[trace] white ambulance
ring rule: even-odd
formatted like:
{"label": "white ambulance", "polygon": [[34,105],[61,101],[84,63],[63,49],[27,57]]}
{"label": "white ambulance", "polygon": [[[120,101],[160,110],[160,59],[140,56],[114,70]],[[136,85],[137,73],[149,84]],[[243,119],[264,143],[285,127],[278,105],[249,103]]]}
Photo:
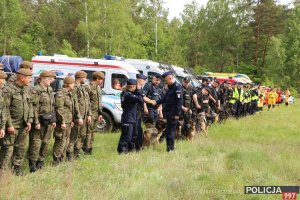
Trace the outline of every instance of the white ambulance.
{"label": "white ambulance", "polygon": [[136,74],[140,73],[133,67],[133,66],[126,62],[122,60],[118,61],[119,60],[94,59],[86,58],[78,58],[70,57],[63,55],[56,55],[52,56],[35,56],[32,58],[33,68],[33,76],[38,76],[42,71],[47,70],[55,72],[57,76],[74,76],[75,73],[80,70],[85,71],[88,75],[88,79],[91,80],[92,78],[92,73],[95,71],[102,71],[105,75],[105,80],[103,84],[102,90],[107,94],[120,94],[121,88],[125,85],[128,78],[136,78]]}

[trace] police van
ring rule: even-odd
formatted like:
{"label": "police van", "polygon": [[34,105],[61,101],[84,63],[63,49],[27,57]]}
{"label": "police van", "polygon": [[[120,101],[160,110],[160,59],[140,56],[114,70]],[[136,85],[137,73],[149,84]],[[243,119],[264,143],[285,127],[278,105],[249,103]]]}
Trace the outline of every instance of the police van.
{"label": "police van", "polygon": [[177,77],[180,81],[182,84],[183,79],[188,76],[188,78],[189,76],[191,80],[190,84],[191,82],[192,87],[197,88],[198,88],[202,85],[201,84],[197,78],[198,77],[195,77],[192,73],[185,69],[181,67],[176,66],[172,66],[172,67],[174,70],[177,76]]}
{"label": "police van", "polygon": [[133,66],[142,74],[148,77],[148,81],[149,80],[153,77],[153,74],[157,73],[162,74],[166,71],[160,64],[160,63],[149,60],[141,59],[126,59],[126,63],[127,62]]}
{"label": "police van", "polygon": [[103,115],[105,122],[104,124],[98,124],[97,128],[101,131],[111,131],[115,128],[118,127],[121,122],[122,109],[119,95],[128,78],[136,78],[136,74],[139,73],[134,67],[124,61],[108,60],[100,59],[78,58],[74,58],[63,55],[56,55],[52,56],[35,56],[32,58],[33,68],[33,74],[34,82],[42,71],[46,70],[54,72],[57,76],[55,82],[50,85],[54,88],[55,92],[63,86],[63,79],[67,76],[74,76],[76,72],[80,70],[85,71],[88,75],[87,79],[92,80],[92,73],[95,71],[102,71],[105,75],[105,79],[102,86],[103,95],[102,98]]}
{"label": "police van", "polygon": [[133,66],[126,62],[122,60],[118,61],[119,60],[94,59],[86,58],[79,58],[69,57],[65,55],[56,55],[52,56],[35,56],[32,58],[33,70],[33,75],[39,75],[42,71],[47,70],[51,71],[55,73],[59,76],[74,76],[75,72],[80,70],[85,71],[88,75],[87,79],[92,80],[92,73],[95,71],[102,71],[105,75],[105,79],[103,84],[102,89],[106,94],[120,94],[123,86],[125,85],[128,78],[136,78],[136,74],[140,73],[133,67]]}

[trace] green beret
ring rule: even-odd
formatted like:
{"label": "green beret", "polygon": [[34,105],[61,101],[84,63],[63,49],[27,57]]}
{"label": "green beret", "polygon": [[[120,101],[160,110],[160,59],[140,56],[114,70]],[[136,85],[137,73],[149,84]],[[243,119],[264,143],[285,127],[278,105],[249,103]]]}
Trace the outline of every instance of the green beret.
{"label": "green beret", "polygon": [[28,69],[22,68],[18,70],[17,73],[18,74],[24,75],[27,76],[32,76],[32,72]]}
{"label": "green beret", "polygon": [[31,62],[29,61],[23,61],[20,65],[20,70],[21,68],[32,69],[32,67],[33,67]]}
{"label": "green beret", "polygon": [[64,78],[64,84],[71,84],[75,83],[75,79],[73,77],[69,76],[68,76]]}
{"label": "green beret", "polygon": [[87,73],[83,71],[77,71],[75,74],[75,78],[86,78],[87,77]]}
{"label": "green beret", "polygon": [[44,71],[39,75],[40,79],[42,77],[53,77],[53,73],[49,71]]}

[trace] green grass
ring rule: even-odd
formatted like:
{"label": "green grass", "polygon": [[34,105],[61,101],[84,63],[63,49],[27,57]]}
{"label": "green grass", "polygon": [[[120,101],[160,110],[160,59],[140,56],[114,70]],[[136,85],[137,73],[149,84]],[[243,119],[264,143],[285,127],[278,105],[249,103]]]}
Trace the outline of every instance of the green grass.
{"label": "green grass", "polygon": [[165,143],[138,153],[134,153],[127,155],[118,155],[116,151],[119,134],[97,134],[93,156],[84,156],[79,160],[65,163],[56,167],[50,167],[51,156],[47,157],[48,167],[34,174],[27,173],[24,177],[17,177],[8,173],[0,181],[0,199],[129,199],[204,199],[231,199],[235,200],[246,199],[260,200],[271,199],[281,199],[281,195],[244,195],[244,185],[300,185],[300,163],[299,159],[300,147],[300,106],[296,103],[287,109],[282,105],[274,111],[269,111],[239,120],[228,120],[225,124],[209,127],[209,138],[200,136],[191,142],[183,141],[176,143],[176,150],[172,153],[165,153]]}

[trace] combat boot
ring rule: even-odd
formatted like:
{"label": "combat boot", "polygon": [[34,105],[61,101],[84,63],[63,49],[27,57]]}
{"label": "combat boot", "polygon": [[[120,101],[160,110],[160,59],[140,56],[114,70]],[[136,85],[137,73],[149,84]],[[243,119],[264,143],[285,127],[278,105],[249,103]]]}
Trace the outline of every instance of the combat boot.
{"label": "combat boot", "polygon": [[86,148],[85,155],[92,155],[92,148],[88,148],[87,150]]}
{"label": "combat boot", "polygon": [[29,160],[29,165],[30,173],[33,173],[37,171],[38,169],[36,165],[37,161]]}
{"label": "combat boot", "polygon": [[38,169],[42,169],[44,166],[44,161],[37,161],[36,166]]}
{"label": "combat boot", "polygon": [[71,152],[66,152],[66,157],[68,161],[72,161],[72,156]]}
{"label": "combat boot", "polygon": [[53,155],[53,161],[52,165],[55,166],[57,166],[61,161],[60,162],[60,157],[57,157]]}
{"label": "combat boot", "polygon": [[75,149],[74,152],[74,159],[79,159],[80,157],[80,149]]}
{"label": "combat boot", "polygon": [[23,172],[22,168],[19,166],[18,165],[14,165],[13,168],[13,173],[17,176],[23,176],[24,175]]}

